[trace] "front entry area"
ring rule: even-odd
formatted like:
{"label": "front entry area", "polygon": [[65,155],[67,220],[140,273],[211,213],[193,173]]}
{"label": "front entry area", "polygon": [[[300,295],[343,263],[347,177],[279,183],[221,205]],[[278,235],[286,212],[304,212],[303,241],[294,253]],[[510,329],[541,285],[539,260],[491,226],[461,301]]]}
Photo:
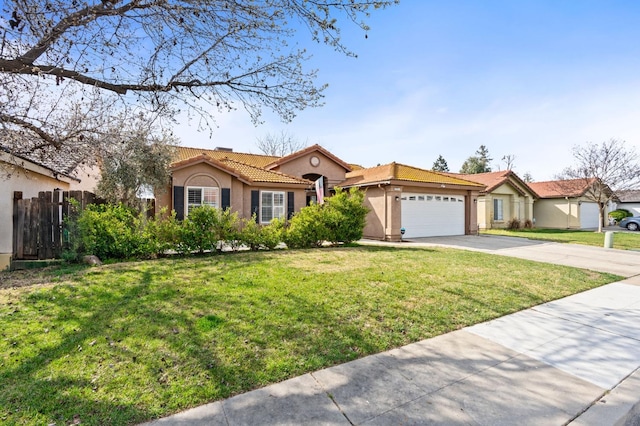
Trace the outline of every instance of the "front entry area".
{"label": "front entry area", "polygon": [[439,236],[465,235],[465,206],[464,195],[451,195],[420,193],[403,193],[401,199],[401,225],[405,230],[404,238],[413,238]]}

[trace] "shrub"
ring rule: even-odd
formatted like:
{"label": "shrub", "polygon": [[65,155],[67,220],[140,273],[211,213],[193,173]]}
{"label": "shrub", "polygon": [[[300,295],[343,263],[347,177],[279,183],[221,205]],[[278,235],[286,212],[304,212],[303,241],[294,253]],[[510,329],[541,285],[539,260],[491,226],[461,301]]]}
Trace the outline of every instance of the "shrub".
{"label": "shrub", "polygon": [[176,214],[173,210],[169,215],[165,206],[156,215],[154,220],[147,221],[144,230],[144,236],[149,252],[158,255],[162,255],[168,251],[176,248],[180,240],[181,223],[176,220]]}
{"label": "shrub", "polygon": [[348,192],[336,187],[336,193],[332,197],[328,198],[323,213],[324,224],[328,232],[326,239],[336,245],[338,242],[349,243],[358,240],[362,238],[365,221],[368,210],[363,204],[364,200],[364,192],[352,187]]}
{"label": "shrub", "polygon": [[218,239],[216,233],[216,223],[218,219],[218,213],[217,209],[207,205],[203,205],[192,209],[182,223],[179,234],[180,238],[176,248],[180,253],[185,254],[196,251],[202,253],[205,251],[215,250],[217,247]]}
{"label": "shrub", "polygon": [[292,217],[284,235],[284,241],[288,248],[302,248],[317,247],[321,245],[323,241],[327,240],[328,233],[324,223],[323,210],[323,206],[318,204],[312,204],[303,208]]}
{"label": "shrub", "polygon": [[524,222],[523,227],[526,229],[531,229],[533,228],[533,224],[532,220],[528,219],[527,218]]}
{"label": "shrub", "polygon": [[517,230],[521,229],[522,225],[520,220],[516,218],[512,218],[512,219],[508,221],[506,225],[506,229],[511,230]]}
{"label": "shrub", "polygon": [[255,215],[250,219],[242,221],[242,228],[239,234],[240,242],[245,245],[251,250],[255,251],[261,249],[267,249],[272,250],[280,243],[283,241],[283,237],[285,222],[281,219],[274,219],[267,225],[262,226],[257,224]]}
{"label": "shrub", "polygon": [[627,217],[633,216],[633,215],[629,210],[623,209],[618,209],[609,213],[609,217],[613,218],[616,222],[620,222],[623,219]]}
{"label": "shrub", "polygon": [[87,254],[93,254],[102,259],[116,258],[120,259],[146,255],[149,253],[143,233],[144,226],[137,212],[121,204],[113,205],[107,204],[105,205],[90,205],[81,212],[77,220],[77,227],[81,243],[81,251]]}
{"label": "shrub", "polygon": [[346,191],[336,187],[336,194],[326,200],[324,205],[313,204],[302,209],[293,216],[285,233],[284,240],[288,248],[304,248],[320,246],[323,241],[328,241],[335,245],[340,242],[349,243],[362,238],[365,221],[368,210],[363,204],[364,198],[364,193],[356,188]]}

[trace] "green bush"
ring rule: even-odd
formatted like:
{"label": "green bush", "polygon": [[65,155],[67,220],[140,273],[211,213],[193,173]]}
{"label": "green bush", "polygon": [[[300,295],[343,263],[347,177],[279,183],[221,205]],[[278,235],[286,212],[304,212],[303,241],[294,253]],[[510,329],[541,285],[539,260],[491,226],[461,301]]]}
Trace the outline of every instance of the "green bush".
{"label": "green bush", "polygon": [[171,250],[175,250],[180,240],[181,230],[181,223],[177,220],[175,210],[168,214],[165,206],[155,215],[155,219],[147,221],[144,230],[144,236],[149,252],[158,255],[162,255]]}
{"label": "green bush", "polygon": [[137,212],[121,204],[113,205],[106,204],[104,205],[90,205],[81,212],[77,220],[77,229],[81,243],[79,248],[83,253],[95,255],[101,259],[109,259],[113,258],[120,259],[135,257],[140,257],[150,254],[144,234],[144,225]]}
{"label": "green bush", "polygon": [[612,218],[617,222],[615,223],[619,222],[624,218],[633,216],[633,215],[629,210],[623,209],[618,209],[611,212],[610,212],[608,216]]}
{"label": "green bush", "polygon": [[274,249],[277,245],[283,241],[283,235],[285,222],[281,219],[273,219],[270,224],[262,226],[256,222],[256,216],[254,215],[251,219],[247,219],[242,222],[242,228],[239,234],[240,242],[251,250],[254,251],[261,249]]}
{"label": "green bush", "polygon": [[355,188],[345,191],[340,188],[336,188],[336,194],[327,199],[324,208],[323,217],[323,221],[327,231],[326,239],[335,245],[339,242],[345,243],[350,243],[358,240],[362,238],[368,210],[364,205],[364,192]]}
{"label": "green bush", "polygon": [[236,212],[233,212],[229,209],[221,210],[207,205],[203,205],[195,208],[190,211],[188,217],[183,221],[179,231],[180,237],[176,249],[180,253],[185,254],[190,253],[195,251],[201,253],[208,251],[221,251],[223,244],[228,244],[235,250],[239,247],[240,241],[240,221]]}
{"label": "green bush", "polygon": [[321,245],[323,241],[328,240],[328,233],[324,222],[323,205],[316,204],[312,204],[303,208],[290,219],[288,226],[284,235],[284,241],[289,249],[317,247]]}
{"label": "green bush", "polygon": [[368,210],[364,205],[364,193],[356,188],[346,191],[336,187],[336,194],[327,199],[324,205],[313,204],[302,209],[293,216],[285,233],[284,240],[288,248],[304,248],[320,246],[325,240],[334,244],[343,243],[350,243],[362,238],[365,221]]}
{"label": "green bush", "polygon": [[206,205],[194,208],[190,211],[187,218],[184,219],[180,228],[180,237],[176,249],[179,253],[186,254],[196,251],[200,253],[217,249],[218,239],[216,232],[216,228],[218,219],[218,209]]}

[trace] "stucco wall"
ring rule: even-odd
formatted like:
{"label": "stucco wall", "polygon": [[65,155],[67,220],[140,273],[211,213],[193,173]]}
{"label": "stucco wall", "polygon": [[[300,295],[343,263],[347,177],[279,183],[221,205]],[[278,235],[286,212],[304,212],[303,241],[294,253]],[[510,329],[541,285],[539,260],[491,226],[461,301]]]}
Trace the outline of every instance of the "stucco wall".
{"label": "stucco wall", "polygon": [[[293,176],[301,177],[307,174],[318,174],[326,177],[330,188],[344,181],[346,172],[344,168],[336,163],[331,159],[319,152],[312,152],[284,164],[277,169],[279,172]],[[315,156],[320,159],[319,165],[315,166],[311,164],[310,159]]]}
{"label": "stucco wall", "polygon": [[540,199],[535,202],[534,207],[535,226],[539,228],[574,229],[580,228],[578,199],[571,198],[567,200],[563,199]]}
{"label": "stucco wall", "polygon": [[21,191],[23,194],[23,199],[37,197],[40,191],[53,191],[56,187],[65,190],[69,190],[69,183],[61,180],[57,180],[52,177],[38,173],[34,171],[27,171],[23,172],[15,173],[9,178],[0,173],[0,217],[0,270],[6,269],[9,265],[13,250],[13,195],[14,191]]}
{"label": "stucco wall", "polygon": [[[511,219],[517,219],[521,221],[529,220],[533,220],[533,206],[534,200],[532,196],[523,196],[510,185],[505,183],[494,190],[489,194],[481,195],[478,202],[478,223],[481,229],[501,228],[505,228]],[[501,199],[503,203],[503,220],[494,220],[494,199]]]}
{"label": "stucco wall", "polygon": [[385,186],[381,187],[370,187],[366,189],[364,204],[369,209],[363,234],[365,238],[393,241],[399,241],[401,238],[400,230],[401,226],[401,205],[400,198],[403,189],[399,186]]}

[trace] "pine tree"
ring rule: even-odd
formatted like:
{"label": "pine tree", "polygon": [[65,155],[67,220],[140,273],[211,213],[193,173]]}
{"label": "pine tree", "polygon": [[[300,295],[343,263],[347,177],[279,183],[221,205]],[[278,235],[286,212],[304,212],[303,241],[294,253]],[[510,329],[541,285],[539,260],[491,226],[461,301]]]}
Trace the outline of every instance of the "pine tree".
{"label": "pine tree", "polygon": [[439,155],[439,156],[432,166],[432,170],[434,171],[443,172],[448,172],[450,171],[448,165],[446,161],[442,156],[443,155]]}

